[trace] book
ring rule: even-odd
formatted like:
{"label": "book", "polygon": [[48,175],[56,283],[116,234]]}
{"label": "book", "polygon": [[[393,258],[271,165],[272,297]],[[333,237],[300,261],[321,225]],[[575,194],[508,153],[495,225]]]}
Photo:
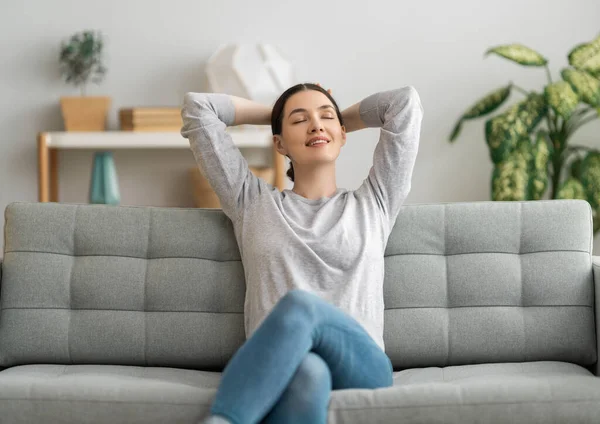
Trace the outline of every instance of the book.
{"label": "book", "polygon": [[180,108],[172,107],[138,107],[134,108],[123,108],[119,110],[119,115],[120,129],[128,131],[179,131],[183,124]]}

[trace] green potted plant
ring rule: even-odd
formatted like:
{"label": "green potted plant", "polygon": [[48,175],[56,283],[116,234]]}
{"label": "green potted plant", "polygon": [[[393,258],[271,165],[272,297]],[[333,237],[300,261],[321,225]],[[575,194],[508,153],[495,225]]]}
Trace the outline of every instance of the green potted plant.
{"label": "green potted plant", "polygon": [[86,88],[90,82],[98,84],[103,80],[107,70],[103,63],[103,40],[101,32],[95,32],[87,30],[73,34],[68,40],[61,42],[59,62],[61,67],[61,73],[66,83],[75,85],[80,91],[80,96],[69,97],[65,96],[61,97],[61,107],[66,131],[105,131],[108,111],[112,100],[105,96],[86,96]]}
{"label": "green potted plant", "polygon": [[600,149],[569,144],[576,131],[584,125],[598,118],[600,114],[600,35],[592,41],[575,46],[568,54],[568,67],[561,69],[561,80],[554,81],[548,67],[548,61],[538,52],[520,44],[501,45],[489,49],[486,54],[495,54],[524,66],[545,68],[548,84],[540,91],[526,90],[510,82],[505,86],[488,93],[460,116],[449,138],[450,143],[456,140],[465,121],[485,116],[499,108],[514,90],[524,97],[515,104],[485,122],[485,137],[494,167],[491,178],[491,200],[504,201],[540,200],[550,188],[550,199],[583,199],[589,202],[593,210],[594,234],[600,229]]}

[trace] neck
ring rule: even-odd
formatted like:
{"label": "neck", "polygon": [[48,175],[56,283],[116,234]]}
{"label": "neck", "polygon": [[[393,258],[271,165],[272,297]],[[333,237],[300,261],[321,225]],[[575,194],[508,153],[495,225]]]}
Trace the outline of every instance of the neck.
{"label": "neck", "polygon": [[315,167],[303,167],[294,163],[294,186],[292,191],[308,199],[315,200],[325,197],[330,197],[334,195],[337,190],[335,171],[335,163],[323,165]]}

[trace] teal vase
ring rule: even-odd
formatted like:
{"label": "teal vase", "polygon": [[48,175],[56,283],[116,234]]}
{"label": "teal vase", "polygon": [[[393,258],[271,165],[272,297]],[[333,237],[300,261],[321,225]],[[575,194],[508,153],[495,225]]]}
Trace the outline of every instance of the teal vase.
{"label": "teal vase", "polygon": [[112,152],[95,152],[90,189],[90,203],[101,204],[107,204],[118,205],[120,202],[120,196],[118,184],[118,179],[116,169]]}

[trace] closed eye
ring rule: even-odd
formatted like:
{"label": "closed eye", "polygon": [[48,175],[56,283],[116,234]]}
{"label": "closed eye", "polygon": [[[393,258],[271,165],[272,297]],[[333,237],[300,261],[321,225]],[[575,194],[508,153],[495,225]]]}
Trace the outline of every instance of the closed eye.
{"label": "closed eye", "polygon": [[[300,120],[302,121],[297,121],[292,124],[302,123],[300,122],[304,122],[307,120]],[[323,117],[323,119],[328,119],[332,120],[336,118],[327,117]]]}

